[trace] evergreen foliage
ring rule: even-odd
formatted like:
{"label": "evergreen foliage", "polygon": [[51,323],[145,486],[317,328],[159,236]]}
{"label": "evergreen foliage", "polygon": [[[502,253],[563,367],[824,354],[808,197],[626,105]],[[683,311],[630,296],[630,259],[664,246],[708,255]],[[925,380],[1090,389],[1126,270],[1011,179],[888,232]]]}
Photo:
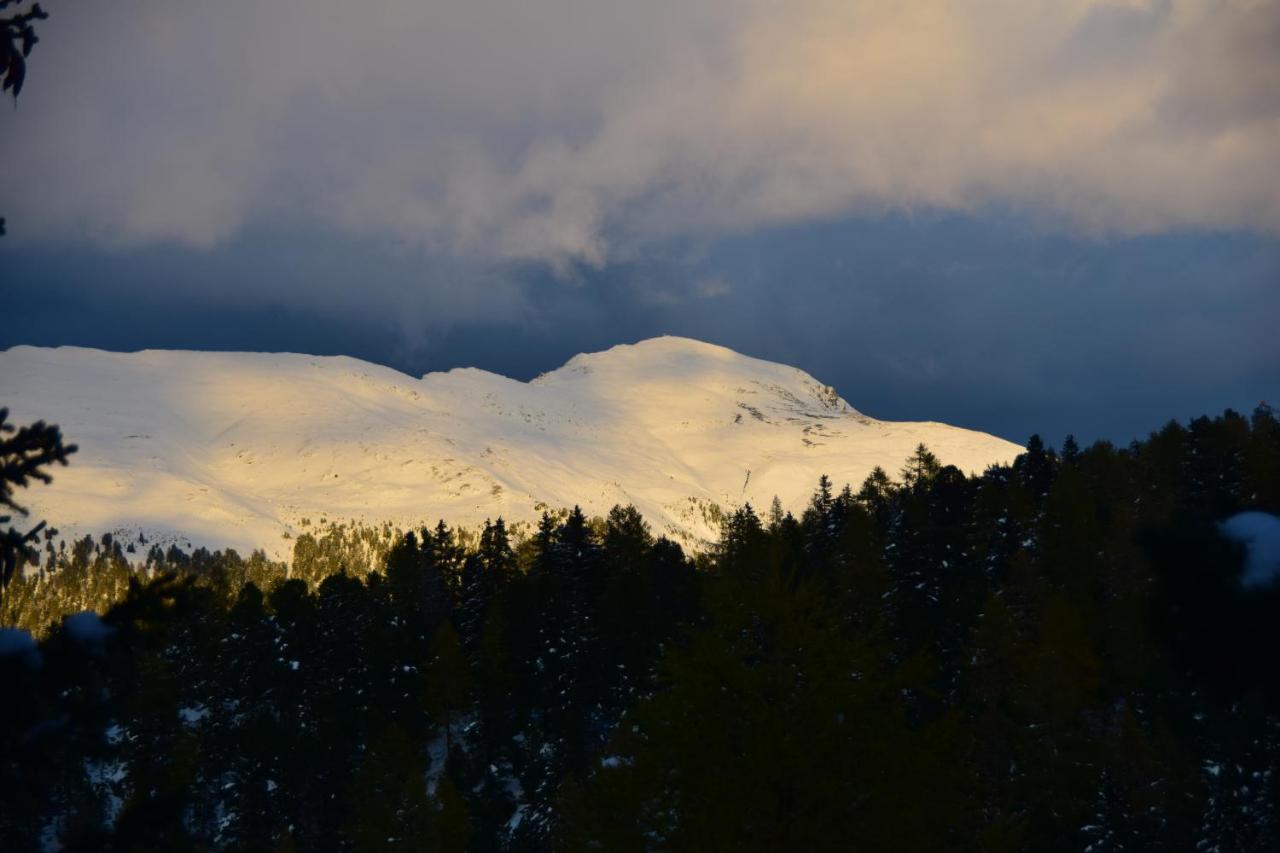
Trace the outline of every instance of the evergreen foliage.
{"label": "evergreen foliage", "polygon": [[25,517],[29,511],[17,502],[15,489],[27,487],[33,481],[48,483],[52,479],[47,469],[54,464],[66,465],[68,456],[76,451],[76,445],[64,445],[58,427],[40,421],[18,429],[7,422],[9,410],[0,407],[0,514],[0,536],[0,590],[7,586],[18,568],[20,562],[36,558],[33,546],[45,526],[43,521],[23,533],[10,525],[13,512]]}
{"label": "evergreen foliage", "polygon": [[1241,588],[1242,551],[1217,535],[1216,522],[1244,508],[1280,514],[1280,426],[1269,409],[1171,425],[1131,447],[1065,445],[1060,455],[1036,438],[1014,464],[968,477],[918,447],[896,482],[878,468],[857,491],[822,480],[798,519],[775,505],[763,521],[749,505],[725,515],[723,536],[711,555],[694,560],[653,532],[632,506],[590,520],[580,509],[544,518],[529,539],[513,544],[501,519],[471,537],[444,525],[403,535],[346,528],[303,534],[288,567],[257,555],[153,548],[143,557],[109,536],[54,546],[10,585],[2,618],[39,629],[35,652],[0,656],[0,675],[15,695],[0,736],[0,849],[25,850],[58,841],[67,849],[540,850],[900,849],[1047,850],[1195,849],[1270,850],[1280,847],[1280,587]]}
{"label": "evergreen foliage", "polygon": [[[15,102],[23,87],[26,76],[26,61],[39,39],[35,32],[34,21],[47,19],[48,15],[37,2],[24,8],[25,0],[0,0],[0,12],[13,7],[10,13],[0,17],[0,88],[11,93]],[[3,236],[3,220],[0,220],[0,236]]]}

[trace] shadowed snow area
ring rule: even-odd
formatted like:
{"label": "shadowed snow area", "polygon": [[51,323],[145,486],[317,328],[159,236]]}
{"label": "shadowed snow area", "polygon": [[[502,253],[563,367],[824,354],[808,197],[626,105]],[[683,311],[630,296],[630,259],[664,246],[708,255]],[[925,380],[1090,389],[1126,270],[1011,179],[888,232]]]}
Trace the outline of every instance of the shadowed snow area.
{"label": "shadowed snow area", "polygon": [[856,487],[877,464],[894,473],[921,441],[947,463],[971,472],[1011,460],[1022,448],[994,436],[935,423],[882,422],[864,415],[805,372],[689,339],[664,337],[580,356],[527,384],[469,367],[416,378],[351,358],[280,354],[149,351],[125,354],[78,348],[15,347],[0,354],[0,396],[18,424],[41,419],[58,424],[80,451],[52,483],[24,494],[36,517],[48,518],[65,535],[106,532],[286,554],[303,519],[418,524],[439,519],[469,527],[498,516],[517,523],[533,521],[542,510],[580,503],[588,514],[603,514],[614,504],[633,503],[660,533],[697,548],[718,535],[713,506],[728,508],[748,501],[763,509],[776,494],[791,510],[803,507],[821,474]]}
{"label": "shadowed snow area", "polygon": [[1219,529],[1225,537],[1234,542],[1244,545],[1246,549],[1245,567],[1241,580],[1242,585],[1247,588],[1268,585],[1280,574],[1280,517],[1261,511],[1240,512],[1219,524]]}
{"label": "shadowed snow area", "polygon": [[39,651],[37,642],[31,633],[25,630],[16,628],[0,628],[0,663],[5,662],[9,659],[16,659],[27,666],[36,667],[42,664],[42,657]]}

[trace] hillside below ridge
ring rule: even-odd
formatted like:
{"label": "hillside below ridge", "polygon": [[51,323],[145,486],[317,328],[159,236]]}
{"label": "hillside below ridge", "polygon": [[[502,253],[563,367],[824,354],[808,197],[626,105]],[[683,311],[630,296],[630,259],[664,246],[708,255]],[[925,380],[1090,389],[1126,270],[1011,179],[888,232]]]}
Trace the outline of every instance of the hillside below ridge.
{"label": "hillside below ridge", "polygon": [[658,533],[698,550],[715,540],[722,512],[748,502],[763,510],[776,495],[788,509],[801,510],[822,473],[856,487],[877,464],[895,473],[918,443],[925,443],[944,462],[973,473],[1013,459],[1022,448],[994,436],[937,423],[893,422],[869,418],[807,372],[688,338],[660,337],[580,355],[526,383],[472,367],[428,373],[420,378],[347,356],[154,350],[120,353],[75,347],[15,347],[0,353],[0,405],[9,406],[13,423],[53,422],[81,448],[50,486],[35,486],[22,496],[34,515],[60,528],[64,538],[105,532],[157,541],[287,555],[305,520],[415,526],[440,520],[468,528],[501,515],[519,531],[543,511],[581,504],[588,514],[604,515],[613,504],[635,504]]}

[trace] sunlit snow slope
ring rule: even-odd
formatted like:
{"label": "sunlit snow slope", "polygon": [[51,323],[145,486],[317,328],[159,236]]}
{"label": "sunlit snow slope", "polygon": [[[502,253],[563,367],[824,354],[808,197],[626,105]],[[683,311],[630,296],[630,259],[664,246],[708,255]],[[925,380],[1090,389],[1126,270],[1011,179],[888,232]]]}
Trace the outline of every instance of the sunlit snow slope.
{"label": "sunlit snow slope", "polygon": [[894,474],[920,441],[946,462],[971,472],[1014,458],[1020,447],[990,435],[934,423],[885,422],[866,417],[805,372],[685,338],[662,337],[576,358],[527,384],[472,368],[429,374],[419,380],[354,358],[277,354],[153,351],[125,354],[77,348],[15,347],[0,354],[0,402],[18,425],[40,419],[58,424],[80,450],[49,486],[35,486],[21,496],[34,511],[69,534],[145,532],[149,538],[286,554],[303,518],[417,524],[441,519],[467,527],[501,515],[510,522],[533,521],[542,509],[581,504],[588,514],[604,514],[614,503],[635,504],[656,530],[695,547],[716,536],[712,505],[727,509],[748,501],[763,511],[776,494],[787,508],[802,509],[821,473],[856,487],[877,463]]}

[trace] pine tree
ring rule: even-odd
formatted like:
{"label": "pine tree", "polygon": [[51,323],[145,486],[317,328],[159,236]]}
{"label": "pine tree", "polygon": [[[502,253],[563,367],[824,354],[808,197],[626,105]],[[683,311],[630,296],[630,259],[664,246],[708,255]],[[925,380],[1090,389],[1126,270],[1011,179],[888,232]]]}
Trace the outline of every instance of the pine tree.
{"label": "pine tree", "polygon": [[500,516],[492,525],[486,524],[480,540],[478,553],[489,575],[495,579],[500,587],[511,581],[516,571],[515,560],[504,520]]}
{"label": "pine tree", "polygon": [[831,481],[826,474],[822,474],[819,479],[818,486],[810,502],[809,509],[818,519],[823,520],[829,517],[834,503]]}
{"label": "pine tree", "polygon": [[877,527],[881,529],[888,529],[893,511],[893,502],[895,487],[884,468],[877,465],[864,481],[855,498],[870,512]]}
{"label": "pine tree", "polygon": [[904,487],[908,489],[916,489],[926,487],[941,469],[941,464],[938,459],[922,442],[917,447],[911,457],[909,457],[900,474]]}
{"label": "pine tree", "polygon": [[776,494],[771,501],[766,528],[771,533],[776,534],[781,527],[784,517],[784,510],[779,497]]}
{"label": "pine tree", "polygon": [[426,705],[434,722],[443,727],[447,759],[450,753],[453,740],[453,729],[456,716],[466,706],[469,689],[468,664],[463,655],[458,636],[450,623],[446,621],[439,628],[432,642],[432,659],[427,669],[424,690]]}
{"label": "pine tree", "polygon": [[1078,461],[1081,454],[1080,448],[1073,434],[1068,434],[1064,440],[1061,454],[1062,460],[1065,464],[1072,465]]}
{"label": "pine tree", "polygon": [[432,834],[432,806],[426,790],[424,771],[414,744],[398,726],[389,725],[369,744],[359,768],[350,781],[348,792],[350,811],[343,833],[357,851],[381,851],[389,849],[418,850],[430,849]]}
{"label": "pine tree", "polygon": [[751,505],[747,503],[727,516],[723,524],[721,535],[716,554],[716,566],[719,571],[730,574],[735,574],[749,569],[753,564],[746,558],[763,543],[764,531]]}
{"label": "pine tree", "polygon": [[1026,447],[1026,451],[1015,460],[1014,469],[1019,475],[1035,502],[1038,503],[1046,496],[1055,476],[1058,458],[1051,448],[1046,448],[1039,434],[1030,436]]}
{"label": "pine tree", "polygon": [[[66,465],[70,454],[77,450],[76,445],[65,445],[58,427],[39,421],[29,426],[17,428],[7,422],[8,410],[0,407],[0,512],[7,510],[22,516],[28,515],[28,510],[17,502],[15,489],[28,487],[34,481],[48,484],[53,479],[47,470],[54,464]],[[39,555],[32,546],[45,526],[43,521],[23,533],[10,525],[12,514],[0,514],[0,591],[7,586],[22,561],[36,561]],[[11,77],[6,77],[6,90],[10,85]],[[8,38],[0,38],[0,45],[4,45]],[[22,85],[19,77],[14,91]]]}
{"label": "pine tree", "polygon": [[461,572],[466,550],[458,543],[453,531],[440,519],[432,535],[432,544],[431,549],[438,572],[445,587],[455,599],[461,583]]}
{"label": "pine tree", "polygon": [[624,507],[615,505],[606,517],[603,545],[607,573],[614,575],[639,571],[653,541],[649,526],[635,507],[631,505]]}
{"label": "pine tree", "polygon": [[[407,655],[418,660],[424,659],[432,637],[443,620],[450,616],[453,600],[443,566],[452,566],[453,557],[451,537],[437,529],[436,534],[423,530],[420,539],[410,531],[388,553],[385,562],[386,581],[391,600],[408,642]],[[442,564],[441,547],[446,550]]]}
{"label": "pine tree", "polygon": [[457,614],[458,630],[464,649],[473,650],[480,641],[488,611],[499,594],[512,580],[516,573],[515,556],[511,548],[503,520],[499,518],[495,523],[485,522],[477,551],[463,557],[459,583]]}

